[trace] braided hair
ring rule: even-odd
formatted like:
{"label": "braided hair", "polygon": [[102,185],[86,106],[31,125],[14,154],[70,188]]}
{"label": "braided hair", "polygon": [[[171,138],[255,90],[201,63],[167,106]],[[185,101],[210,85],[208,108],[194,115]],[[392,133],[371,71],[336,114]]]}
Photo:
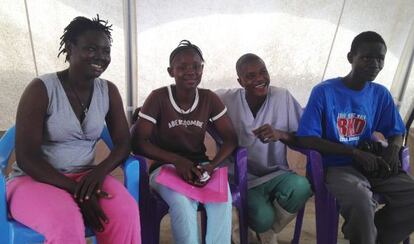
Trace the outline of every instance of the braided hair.
{"label": "braided hair", "polygon": [[84,33],[88,31],[100,31],[104,33],[108,38],[111,43],[112,41],[111,33],[112,29],[112,25],[109,25],[107,21],[99,19],[99,15],[95,18],[89,19],[85,17],[81,16],[76,17],[70,22],[68,26],[65,27],[63,35],[60,38],[60,45],[59,50],[58,57],[62,54],[66,54],[65,62],[69,60],[68,50],[66,48],[66,44],[71,43],[76,44],[78,37]]}
{"label": "braided hair", "polygon": [[169,60],[169,65],[171,66],[173,60],[178,53],[185,50],[190,49],[194,50],[200,57],[203,62],[204,62],[204,59],[201,51],[199,47],[191,43],[190,41],[186,40],[182,40],[176,48],[171,52]]}

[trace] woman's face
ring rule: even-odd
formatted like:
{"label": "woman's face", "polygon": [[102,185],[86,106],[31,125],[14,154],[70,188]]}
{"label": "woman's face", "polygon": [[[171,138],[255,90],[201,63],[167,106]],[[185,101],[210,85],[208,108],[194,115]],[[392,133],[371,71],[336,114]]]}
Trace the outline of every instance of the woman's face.
{"label": "woman's face", "polygon": [[176,55],[172,61],[171,66],[167,69],[171,77],[175,78],[176,85],[177,89],[182,89],[186,90],[195,89],[201,81],[203,70],[203,62],[200,56],[195,50],[188,48],[176,54]]}
{"label": "woman's face", "polygon": [[70,68],[89,78],[94,78],[98,77],[105,71],[109,64],[111,60],[110,52],[111,48],[110,41],[108,37],[104,32],[100,31],[86,31],[77,37],[76,43],[70,43],[68,48]]}

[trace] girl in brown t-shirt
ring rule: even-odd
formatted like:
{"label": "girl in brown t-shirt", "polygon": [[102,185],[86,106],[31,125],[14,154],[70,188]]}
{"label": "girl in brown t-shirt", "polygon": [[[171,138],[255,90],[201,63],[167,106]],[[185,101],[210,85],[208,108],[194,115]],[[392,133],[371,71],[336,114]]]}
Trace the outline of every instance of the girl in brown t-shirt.
{"label": "girl in brown t-shirt", "polygon": [[[191,244],[199,243],[197,217],[196,211],[199,203],[165,186],[158,184],[155,179],[160,169],[166,164],[173,165],[181,177],[191,185],[203,186],[199,180],[204,170],[210,174],[236,147],[237,141],[231,122],[226,113],[226,108],[217,96],[210,90],[197,88],[202,76],[204,60],[200,49],[184,39],[170,55],[170,65],[167,69],[170,76],[175,79],[175,84],[154,90],[146,100],[139,114],[139,118],[133,131],[133,149],[135,153],[141,154],[156,161],[151,167],[150,184],[168,204],[175,243]],[[207,226],[206,243],[230,243],[231,227],[231,195],[229,190],[228,201],[223,203],[210,203],[204,204],[207,214]],[[205,152],[204,139],[208,121],[213,122],[224,142],[221,148],[213,159],[209,160]]]}

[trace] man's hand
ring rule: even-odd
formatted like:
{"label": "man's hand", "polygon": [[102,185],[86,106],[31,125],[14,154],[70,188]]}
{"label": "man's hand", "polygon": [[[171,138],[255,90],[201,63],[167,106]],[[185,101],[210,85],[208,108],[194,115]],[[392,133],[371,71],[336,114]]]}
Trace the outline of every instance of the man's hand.
{"label": "man's hand", "polygon": [[268,143],[272,141],[277,141],[285,137],[284,133],[286,133],[286,132],[276,129],[274,129],[271,125],[267,124],[264,125],[252,131],[256,137],[257,137],[264,143]]}
{"label": "man's hand", "polygon": [[354,149],[353,150],[353,160],[356,165],[361,168],[366,172],[369,173],[373,173],[373,172],[378,170],[379,168],[377,161],[381,158],[369,152],[366,152],[356,148]]}
{"label": "man's hand", "polygon": [[359,149],[354,149],[353,152],[353,160],[357,167],[362,169],[363,173],[364,173],[371,177],[376,178],[385,178],[390,176],[391,174],[391,169],[384,159],[383,158],[372,153],[363,151]]}
{"label": "man's hand", "polygon": [[393,144],[390,144],[388,147],[384,148],[381,154],[381,156],[384,160],[389,166],[392,174],[398,174],[399,171],[402,167],[401,162],[399,156],[399,152],[400,154],[401,147]]}

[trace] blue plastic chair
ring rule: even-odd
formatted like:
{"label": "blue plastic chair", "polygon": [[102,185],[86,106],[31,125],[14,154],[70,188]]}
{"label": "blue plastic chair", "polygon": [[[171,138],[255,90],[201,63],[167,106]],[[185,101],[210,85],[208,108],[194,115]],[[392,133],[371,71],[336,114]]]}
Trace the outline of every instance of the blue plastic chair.
{"label": "blue plastic chair", "polygon": [[[15,144],[15,127],[13,126],[4,134],[0,140],[0,244],[7,244],[39,243],[44,242],[44,237],[40,234],[12,219],[8,214],[6,194],[6,178],[5,171],[7,167],[9,158],[14,150]],[[124,172],[124,184],[137,203],[139,199],[139,161],[130,155],[126,161],[121,165]],[[102,132],[101,137],[110,150],[114,147],[107,127],[105,126]],[[97,243],[93,232],[90,228],[86,228],[85,236],[93,238],[93,242]]]}

